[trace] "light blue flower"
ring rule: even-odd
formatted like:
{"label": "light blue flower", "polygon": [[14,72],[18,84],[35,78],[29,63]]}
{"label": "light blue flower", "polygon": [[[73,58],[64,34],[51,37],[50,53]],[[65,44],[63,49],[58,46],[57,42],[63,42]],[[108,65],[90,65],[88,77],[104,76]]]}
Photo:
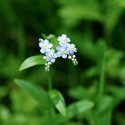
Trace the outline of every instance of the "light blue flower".
{"label": "light blue flower", "polygon": [[50,48],[54,47],[52,46],[54,45],[48,42],[50,41],[46,40],[41,40],[39,44],[40,48],[41,48],[40,51],[42,53],[44,53],[50,50]]}
{"label": "light blue flower", "polygon": [[57,57],[56,53],[55,53],[54,49],[49,50],[47,53],[46,51],[46,56],[44,58],[46,61],[55,62],[55,60]]}
{"label": "light blue flower", "polygon": [[70,43],[70,39],[68,38],[67,37],[65,34],[62,34],[62,36],[59,36],[58,39],[60,46],[66,45],[69,41]]}
{"label": "light blue flower", "polygon": [[67,49],[69,54],[73,55],[75,51],[76,53],[77,51],[77,50],[74,44],[67,44]]}
{"label": "light blue flower", "polygon": [[66,46],[58,46],[57,49],[58,53],[57,51],[57,56],[60,57],[62,56],[63,58],[67,58],[68,51]]}

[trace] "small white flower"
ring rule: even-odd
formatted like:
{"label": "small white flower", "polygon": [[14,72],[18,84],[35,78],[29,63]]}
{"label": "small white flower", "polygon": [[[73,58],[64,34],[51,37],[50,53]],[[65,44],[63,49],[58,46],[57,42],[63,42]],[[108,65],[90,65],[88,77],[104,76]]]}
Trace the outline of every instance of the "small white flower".
{"label": "small white flower", "polygon": [[51,62],[48,62],[48,65],[51,65]]}
{"label": "small white flower", "polygon": [[69,55],[68,58],[71,59],[73,58]]}
{"label": "small white flower", "polygon": [[73,55],[73,59],[74,58],[77,56]]}

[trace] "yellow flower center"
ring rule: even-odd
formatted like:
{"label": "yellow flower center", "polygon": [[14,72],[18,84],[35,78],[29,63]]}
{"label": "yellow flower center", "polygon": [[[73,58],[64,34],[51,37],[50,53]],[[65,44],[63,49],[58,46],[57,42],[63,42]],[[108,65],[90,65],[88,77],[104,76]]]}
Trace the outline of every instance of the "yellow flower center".
{"label": "yellow flower center", "polygon": [[48,48],[48,46],[46,45],[44,45],[44,48]]}
{"label": "yellow flower center", "polygon": [[61,51],[63,54],[65,52],[63,48]]}
{"label": "yellow flower center", "polygon": [[63,38],[63,42],[66,42],[66,40],[67,39]]}
{"label": "yellow flower center", "polygon": [[53,56],[53,54],[50,54],[50,58],[54,57]]}
{"label": "yellow flower center", "polygon": [[74,48],[72,47],[69,49],[74,50]]}

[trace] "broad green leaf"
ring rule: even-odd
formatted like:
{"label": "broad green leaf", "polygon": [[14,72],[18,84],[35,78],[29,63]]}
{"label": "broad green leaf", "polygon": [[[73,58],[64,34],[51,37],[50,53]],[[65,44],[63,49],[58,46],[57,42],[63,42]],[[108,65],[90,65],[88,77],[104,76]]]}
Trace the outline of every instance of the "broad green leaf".
{"label": "broad green leaf", "polygon": [[120,7],[125,8],[125,0],[113,0],[111,1],[113,5],[114,3],[115,7],[116,5]]}
{"label": "broad green leaf", "polygon": [[98,109],[97,111],[96,109],[97,116],[98,117],[94,119],[97,119],[95,121],[96,125],[101,125],[99,124],[104,125],[110,125],[111,124],[111,120],[113,105],[114,105],[113,102],[113,98],[110,96],[105,96],[102,100],[101,102],[100,100],[100,105]]}
{"label": "broad green leaf", "polygon": [[66,116],[66,110],[65,103],[64,99],[62,95],[59,91],[52,89],[54,90],[49,91],[49,95],[52,101],[59,112],[64,116]]}
{"label": "broad green leaf", "polygon": [[59,9],[58,13],[59,15],[62,19],[64,23],[69,25],[73,25],[73,26],[79,23],[79,21],[84,20],[82,19],[87,20],[91,20],[102,22],[103,17],[101,13],[100,12],[98,5],[84,4],[69,4],[71,5],[66,5],[64,6],[60,9]]}
{"label": "broad green leaf", "polygon": [[100,63],[101,60],[104,52],[107,48],[107,45],[105,40],[103,39],[99,39],[94,45],[94,43],[91,39],[87,38],[83,38],[83,42],[84,41],[83,43],[82,40],[80,44],[77,44],[78,48],[79,48],[79,52],[86,56],[86,57],[91,59],[97,63]]}
{"label": "broad green leaf", "polygon": [[67,114],[68,118],[71,118],[81,113],[83,113],[88,110],[92,108],[94,105],[94,103],[90,101],[80,101],[78,102],[77,102],[73,104],[70,105],[67,109]]}
{"label": "broad green leaf", "polygon": [[114,107],[118,106],[124,99],[125,101],[125,86],[119,86],[112,85],[108,86],[107,90],[108,88],[108,92],[112,94],[114,99],[113,102],[114,100],[113,105]]}
{"label": "broad green leaf", "polygon": [[108,75],[112,77],[116,77],[119,76],[120,72],[121,63],[121,59],[124,57],[124,53],[121,51],[114,49],[109,48],[111,49],[107,50],[106,57],[106,71]]}
{"label": "broad green leaf", "polygon": [[80,85],[79,87],[79,85],[71,88],[70,89],[68,92],[69,92],[69,96],[75,99],[80,100],[87,100],[94,99],[94,98],[96,95],[96,89],[97,85],[93,82],[92,81],[93,85],[90,87],[86,88]]}
{"label": "broad green leaf", "polygon": [[105,115],[111,108],[112,110],[114,103],[113,105],[113,100],[112,96],[105,96],[102,100],[101,102],[100,100],[100,105],[98,109],[97,113],[99,113],[99,115]]}
{"label": "broad green leaf", "polygon": [[39,88],[28,82],[20,79],[16,79],[14,80],[17,85],[32,96],[43,108],[47,108],[51,105],[51,101],[49,97],[46,93],[42,88]]}
{"label": "broad green leaf", "polygon": [[[123,8],[119,7],[117,2],[115,4],[115,0],[106,0],[108,1],[106,1],[107,5],[106,4],[107,8],[105,11],[107,12],[105,12],[104,23],[105,32],[110,34],[111,33],[112,33],[114,29],[120,20],[121,17],[124,11]],[[116,0],[116,1],[123,1],[121,0]]]}
{"label": "broad green leaf", "polygon": [[42,55],[36,55],[38,56],[33,56],[28,58],[25,60],[24,61],[20,67],[19,71],[20,70],[21,71],[30,67],[37,65],[42,65],[46,63],[46,61],[44,60]]}

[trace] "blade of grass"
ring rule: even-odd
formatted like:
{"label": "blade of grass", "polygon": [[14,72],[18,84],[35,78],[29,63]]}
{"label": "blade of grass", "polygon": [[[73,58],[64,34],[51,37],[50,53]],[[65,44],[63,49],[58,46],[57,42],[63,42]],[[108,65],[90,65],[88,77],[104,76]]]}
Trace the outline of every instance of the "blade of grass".
{"label": "blade of grass", "polygon": [[102,99],[103,99],[104,91],[105,77],[105,53],[104,51],[103,57],[101,63],[100,75],[100,79],[98,89],[98,96],[97,105],[99,106]]}

